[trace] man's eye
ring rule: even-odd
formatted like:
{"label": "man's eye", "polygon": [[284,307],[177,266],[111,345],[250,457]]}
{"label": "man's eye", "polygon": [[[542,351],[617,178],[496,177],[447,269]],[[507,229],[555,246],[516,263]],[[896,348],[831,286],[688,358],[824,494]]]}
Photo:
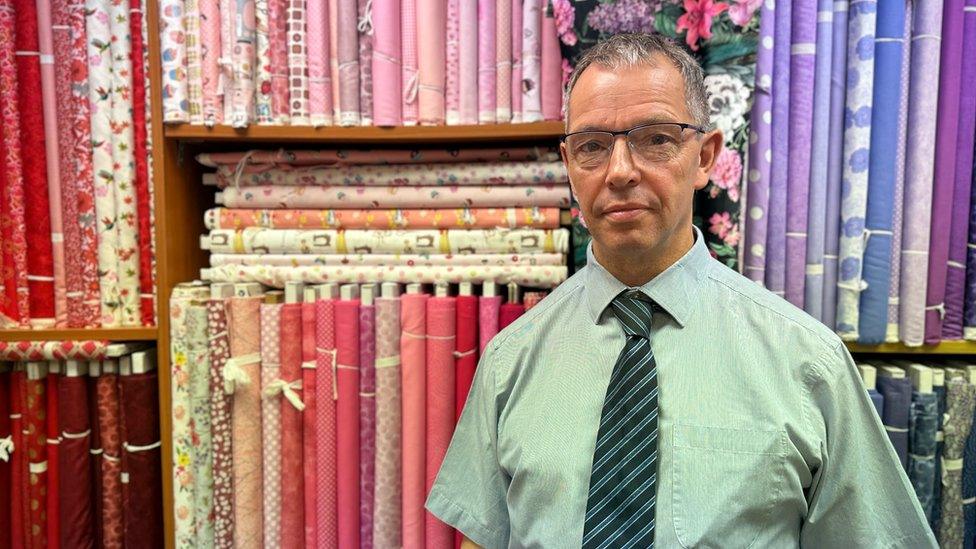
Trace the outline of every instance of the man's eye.
{"label": "man's eye", "polygon": [[577,150],[582,153],[594,153],[599,152],[605,148],[600,142],[596,141],[589,141],[583,143],[579,146]]}

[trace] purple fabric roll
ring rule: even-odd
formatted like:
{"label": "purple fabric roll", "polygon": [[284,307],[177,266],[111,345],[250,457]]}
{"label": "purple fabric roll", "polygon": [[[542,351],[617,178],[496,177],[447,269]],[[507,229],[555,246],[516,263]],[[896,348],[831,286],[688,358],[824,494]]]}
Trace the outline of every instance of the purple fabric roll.
{"label": "purple fabric roll", "polygon": [[976,21],[976,0],[967,0],[964,15],[964,26],[962,51],[969,53],[962,60],[959,106],[959,121],[951,225],[948,255],[945,302],[945,317],[941,335],[945,339],[963,339],[963,318],[966,276],[967,236],[968,238],[971,187],[972,183],[974,132],[976,128]]}
{"label": "purple fabric roll", "polygon": [[786,258],[786,244],[788,176],[788,168],[790,156],[789,125],[791,96],[790,92],[791,8],[790,2],[782,2],[775,11],[773,91],[772,155],[770,172],[769,211],[767,233],[765,286],[775,294],[783,296],[785,288]]}
{"label": "purple fabric roll", "polygon": [[942,327],[945,308],[947,265],[949,250],[955,180],[959,118],[963,36],[963,15],[964,0],[946,0],[944,6],[936,141],[928,272],[925,327],[925,343],[936,344],[942,339]]}
{"label": "purple fabric roll", "polygon": [[[976,339],[976,173],[974,173],[971,193],[969,218],[969,246],[967,250],[967,275],[965,295],[964,318],[964,338],[968,340]],[[976,37],[976,0],[968,0],[967,5],[969,9],[965,12],[964,31],[967,39]]]}
{"label": "purple fabric roll", "polygon": [[376,442],[376,409],[375,328],[375,306],[362,304],[360,308],[360,387],[360,541],[362,547],[373,547],[373,526]]}

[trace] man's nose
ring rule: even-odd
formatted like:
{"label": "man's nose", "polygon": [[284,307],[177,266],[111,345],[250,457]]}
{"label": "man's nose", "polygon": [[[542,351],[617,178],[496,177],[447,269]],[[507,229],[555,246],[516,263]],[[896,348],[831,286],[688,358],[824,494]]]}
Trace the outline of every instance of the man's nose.
{"label": "man's nose", "polygon": [[637,183],[639,175],[633,154],[627,141],[626,135],[617,135],[608,162],[608,168],[606,180],[609,185],[613,187],[618,187],[631,186]]}

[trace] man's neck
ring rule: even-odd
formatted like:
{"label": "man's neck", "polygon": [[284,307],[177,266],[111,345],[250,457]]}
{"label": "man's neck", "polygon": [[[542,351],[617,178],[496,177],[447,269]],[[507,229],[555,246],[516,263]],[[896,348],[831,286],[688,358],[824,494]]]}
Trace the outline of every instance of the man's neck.
{"label": "man's neck", "polygon": [[647,283],[679,260],[691,249],[695,242],[694,229],[674,234],[670,240],[660,243],[658,247],[642,250],[620,250],[615,253],[606,251],[595,239],[593,243],[593,253],[599,264],[618,280],[629,287],[638,287]]}

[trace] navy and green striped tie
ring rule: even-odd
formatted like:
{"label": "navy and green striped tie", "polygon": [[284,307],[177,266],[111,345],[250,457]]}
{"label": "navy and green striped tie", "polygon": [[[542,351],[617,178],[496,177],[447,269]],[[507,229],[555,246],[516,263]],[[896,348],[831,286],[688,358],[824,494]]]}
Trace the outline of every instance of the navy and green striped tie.
{"label": "navy and green striped tie", "polygon": [[658,445],[658,391],[656,365],[649,341],[653,304],[648,297],[638,290],[628,290],[615,297],[610,307],[624,328],[627,342],[614,367],[606,393],[592,466],[582,545],[586,549],[653,547],[654,538]]}

